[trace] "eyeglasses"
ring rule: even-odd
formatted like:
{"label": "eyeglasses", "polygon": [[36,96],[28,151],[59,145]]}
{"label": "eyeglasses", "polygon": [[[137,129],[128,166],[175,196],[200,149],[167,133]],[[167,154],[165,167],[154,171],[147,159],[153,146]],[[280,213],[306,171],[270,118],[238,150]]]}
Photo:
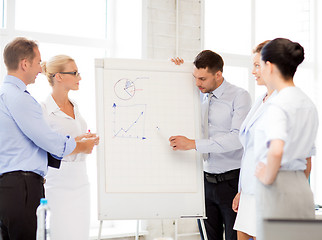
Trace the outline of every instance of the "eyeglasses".
{"label": "eyeglasses", "polygon": [[[76,76],[79,76],[81,74],[77,71],[73,71],[75,72],[58,72],[58,73],[63,74],[68,74]],[[53,75],[54,78],[55,76],[57,73],[56,73]]]}

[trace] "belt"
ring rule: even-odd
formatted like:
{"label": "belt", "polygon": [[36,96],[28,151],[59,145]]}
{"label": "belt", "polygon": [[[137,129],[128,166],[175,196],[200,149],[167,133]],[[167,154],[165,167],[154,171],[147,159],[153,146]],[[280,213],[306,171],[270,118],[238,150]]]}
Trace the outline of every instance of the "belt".
{"label": "belt", "polygon": [[230,180],[238,178],[239,176],[240,169],[236,169],[224,173],[218,174],[213,174],[205,172],[204,173],[206,180],[211,183],[216,183],[214,184],[221,182]]}
{"label": "belt", "polygon": [[0,175],[0,179],[1,177],[10,176],[19,176],[32,177],[38,179],[44,184],[46,181],[43,177],[38,174],[35,173],[30,171],[11,171],[13,172],[2,173],[4,174]]}

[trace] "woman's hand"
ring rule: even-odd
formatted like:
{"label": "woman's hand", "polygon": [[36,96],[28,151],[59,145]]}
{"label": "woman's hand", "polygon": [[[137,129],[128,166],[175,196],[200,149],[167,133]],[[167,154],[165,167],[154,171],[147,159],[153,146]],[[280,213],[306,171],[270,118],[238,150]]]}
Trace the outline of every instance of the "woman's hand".
{"label": "woman's hand", "polygon": [[95,145],[98,145],[99,141],[99,137],[98,136],[96,137],[92,137],[84,138],[79,141],[75,142],[77,143],[78,151],[82,153],[88,154],[92,153],[92,151]]}
{"label": "woman's hand", "polygon": [[96,138],[95,143],[95,145],[98,145],[99,143],[99,136],[96,135],[96,133],[89,133],[91,132],[80,135],[76,137],[75,136],[75,141],[78,142],[85,138],[85,139],[88,138]]}
{"label": "woman's hand", "polygon": [[259,162],[256,167],[255,174],[255,175],[259,180],[261,182],[266,185],[268,184],[266,180],[266,164],[262,163],[264,162]]}
{"label": "woman's hand", "polygon": [[94,146],[99,144],[99,136],[98,136],[94,133],[87,133],[76,137],[75,139],[76,145],[76,146],[73,152],[70,154],[68,155],[75,155],[73,154],[83,153],[88,154],[92,153]]}
{"label": "woman's hand", "polygon": [[275,139],[270,141],[269,148],[267,155],[267,165],[261,162],[259,162],[256,168],[255,175],[259,180],[261,182],[266,185],[272,184],[275,180],[277,176],[279,170],[281,166],[281,163],[283,155],[284,141],[279,139]]}
{"label": "woman's hand", "polygon": [[234,212],[238,212],[239,203],[240,199],[240,193],[241,192],[237,193],[233,200],[232,204],[232,208]]}

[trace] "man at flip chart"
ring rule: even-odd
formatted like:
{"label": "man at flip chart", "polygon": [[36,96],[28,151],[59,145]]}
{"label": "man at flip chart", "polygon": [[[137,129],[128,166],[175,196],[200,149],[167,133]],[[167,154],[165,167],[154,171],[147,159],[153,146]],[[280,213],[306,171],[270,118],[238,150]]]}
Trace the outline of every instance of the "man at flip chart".
{"label": "man at flip chart", "polygon": [[[238,190],[239,171],[243,152],[242,146],[239,140],[239,129],[242,123],[251,107],[251,99],[249,93],[245,90],[229,83],[223,76],[223,67],[224,63],[222,57],[216,53],[209,50],[204,50],[197,55],[194,61],[194,67],[193,74],[196,85],[203,95],[201,108],[202,116],[203,139],[194,140],[183,136],[173,136],[169,139],[171,147],[175,150],[189,150],[194,149],[203,155],[204,167],[204,174],[206,213],[207,218],[205,221],[207,236],[209,240],[222,240],[225,227],[225,240],[237,240],[237,234],[233,227],[236,218],[236,214],[232,209],[232,201]],[[183,63],[182,59],[176,58],[172,60],[177,64]]]}

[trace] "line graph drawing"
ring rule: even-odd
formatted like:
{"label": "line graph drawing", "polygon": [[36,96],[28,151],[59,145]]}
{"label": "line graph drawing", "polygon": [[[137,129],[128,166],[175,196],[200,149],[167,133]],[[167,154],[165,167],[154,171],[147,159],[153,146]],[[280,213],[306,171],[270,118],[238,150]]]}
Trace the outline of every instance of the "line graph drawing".
{"label": "line graph drawing", "polygon": [[132,80],[125,78],[120,79],[115,83],[114,87],[114,91],[117,97],[122,100],[128,100],[134,97],[136,91],[141,90],[143,89],[137,89],[135,85],[135,82],[140,79],[150,79],[147,77],[137,77],[136,79],[132,81]]}
{"label": "line graph drawing", "polygon": [[146,104],[138,104],[123,106],[113,103],[113,138],[129,138],[145,140],[146,139],[145,132],[145,122]]}

